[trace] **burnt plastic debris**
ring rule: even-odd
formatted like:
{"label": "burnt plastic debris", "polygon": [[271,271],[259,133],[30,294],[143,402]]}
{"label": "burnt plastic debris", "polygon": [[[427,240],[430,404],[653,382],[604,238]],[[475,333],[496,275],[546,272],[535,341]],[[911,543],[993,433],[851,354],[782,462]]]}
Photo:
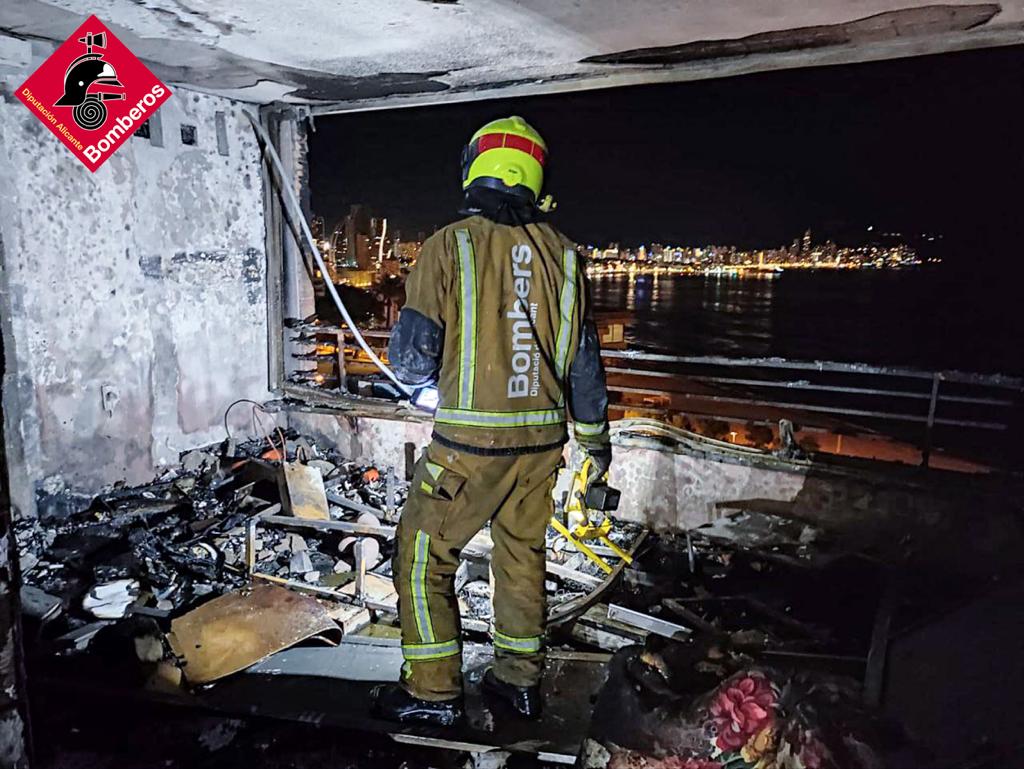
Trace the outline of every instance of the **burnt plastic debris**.
{"label": "burnt plastic debris", "polygon": [[610,486],[605,482],[595,482],[590,484],[585,494],[584,503],[588,509],[608,512],[617,511],[621,495],[620,490]]}
{"label": "burnt plastic debris", "polygon": [[[267,441],[229,442],[184,452],[177,465],[147,485],[132,487],[118,484],[91,498],[70,493],[61,481],[52,478],[41,485],[39,495],[44,516],[15,522],[25,592],[26,621],[32,623],[40,641],[63,653],[86,649],[105,625],[144,615],[166,624],[209,600],[254,583],[253,572],[312,586],[344,583],[356,567],[352,549],[339,547],[348,534],[340,531],[290,531],[278,526],[263,525],[262,516],[282,513],[279,478],[281,462],[267,459]],[[316,474],[336,500],[376,511],[380,519],[391,517],[404,501],[408,484],[396,481],[394,472],[352,462],[304,437],[287,434],[286,462]],[[329,520],[359,520],[367,514],[331,503]],[[374,557],[368,567],[387,568],[380,550],[388,544],[371,539],[373,547],[360,548]],[[390,500],[392,511],[382,507]]]}

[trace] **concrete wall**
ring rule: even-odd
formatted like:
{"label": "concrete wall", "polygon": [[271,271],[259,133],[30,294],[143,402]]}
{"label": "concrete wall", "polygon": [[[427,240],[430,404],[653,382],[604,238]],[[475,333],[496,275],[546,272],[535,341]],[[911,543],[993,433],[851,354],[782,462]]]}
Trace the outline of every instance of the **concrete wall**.
{"label": "concrete wall", "polygon": [[941,567],[948,572],[992,574],[1018,563],[1020,550],[1024,545],[1024,499],[1018,479],[937,471],[884,463],[788,462],[769,456],[748,459],[727,450],[643,446],[629,438],[617,440],[609,481],[624,492],[618,515],[664,532],[690,529],[739,511],[761,512],[804,521],[822,528],[837,549],[870,553],[885,560],[909,560],[925,568]]}
{"label": "concrete wall", "polygon": [[[616,437],[610,483],[623,492],[616,517],[644,524],[659,533],[672,533],[694,528],[735,512],[759,512],[805,521],[823,529],[835,549],[870,553],[887,561],[908,559],[926,569],[940,563],[947,572],[991,574],[1017,563],[1024,540],[1024,497],[1019,480],[980,476],[874,463],[846,466],[812,462],[789,462],[768,455],[753,457],[711,445],[674,446],[645,439]],[[288,425],[360,462],[404,470],[404,443],[413,442],[418,454],[430,441],[432,422],[293,412],[289,414]],[[573,457],[572,444],[566,448],[566,458]]]}
{"label": "concrete wall", "polygon": [[[145,481],[184,449],[223,438],[223,411],[235,398],[268,398],[265,233],[259,150],[240,103],[177,88],[159,112],[152,139],[132,137],[97,173],[91,173],[11,94],[49,51],[48,46],[0,38],[0,286],[8,368],[4,394],[13,502],[18,510],[31,511],[35,491],[49,477],[48,488],[60,488],[59,480],[86,493],[114,480]],[[216,113],[223,113],[227,154],[218,151]],[[197,144],[183,145],[180,126],[195,125]]]}

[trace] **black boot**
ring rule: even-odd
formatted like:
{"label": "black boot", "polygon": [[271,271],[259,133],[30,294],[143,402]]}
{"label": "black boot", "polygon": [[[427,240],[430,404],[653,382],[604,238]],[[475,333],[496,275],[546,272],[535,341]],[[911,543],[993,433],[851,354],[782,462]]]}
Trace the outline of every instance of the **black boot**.
{"label": "black boot", "polygon": [[540,717],[542,709],[542,699],[539,685],[527,686],[518,686],[504,682],[497,678],[492,669],[488,669],[484,675],[482,687],[485,692],[493,696],[512,708],[519,715],[528,719],[535,719]]}
{"label": "black boot", "polygon": [[378,717],[403,723],[425,723],[440,726],[451,726],[463,716],[462,697],[449,700],[431,701],[420,699],[412,695],[403,687],[397,684],[383,684],[373,689],[373,714]]}

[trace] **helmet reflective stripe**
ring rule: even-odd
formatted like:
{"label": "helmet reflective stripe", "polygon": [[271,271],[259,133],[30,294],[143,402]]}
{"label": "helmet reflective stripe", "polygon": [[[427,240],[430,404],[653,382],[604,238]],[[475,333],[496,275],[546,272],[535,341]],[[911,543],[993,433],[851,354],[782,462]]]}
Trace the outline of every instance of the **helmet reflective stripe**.
{"label": "helmet reflective stripe", "polygon": [[463,164],[471,164],[483,152],[494,149],[509,148],[531,155],[543,167],[546,161],[546,151],[543,145],[525,137],[508,133],[495,133],[493,134],[485,134],[477,139],[472,140],[467,146]]}
{"label": "helmet reflective stripe", "polygon": [[472,408],[474,397],[474,383],[476,371],[476,341],[477,307],[475,258],[473,246],[468,230],[461,229],[456,231],[459,259],[461,317],[460,328],[460,358],[458,400],[459,407],[465,409]]}
{"label": "helmet reflective stripe", "polygon": [[448,408],[439,408],[435,416],[435,422],[463,426],[473,426],[497,428],[506,428],[553,425],[565,423],[565,416],[564,409],[554,409],[525,411],[503,412],[464,410]]}
{"label": "helmet reflective stripe", "polygon": [[563,273],[564,277],[560,297],[560,322],[557,339],[555,359],[557,380],[562,392],[561,401],[564,401],[566,367],[568,356],[576,299],[576,254],[573,248],[566,248],[563,253]]}

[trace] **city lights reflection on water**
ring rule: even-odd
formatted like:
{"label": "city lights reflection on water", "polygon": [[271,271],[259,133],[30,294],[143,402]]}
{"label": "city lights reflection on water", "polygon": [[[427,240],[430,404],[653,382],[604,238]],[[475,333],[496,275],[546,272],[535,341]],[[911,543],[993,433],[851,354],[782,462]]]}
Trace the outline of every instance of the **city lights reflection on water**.
{"label": "city lights reflection on water", "polygon": [[940,270],[786,271],[769,278],[752,276],[655,274],[646,272],[593,272],[589,278],[596,312],[628,313],[626,339],[632,347],[681,355],[777,356],[802,360],[837,360],[1017,374],[1024,372],[1019,336],[1022,326],[1020,315],[1008,311],[1009,303],[996,301],[996,295],[1013,295],[1014,287]]}

